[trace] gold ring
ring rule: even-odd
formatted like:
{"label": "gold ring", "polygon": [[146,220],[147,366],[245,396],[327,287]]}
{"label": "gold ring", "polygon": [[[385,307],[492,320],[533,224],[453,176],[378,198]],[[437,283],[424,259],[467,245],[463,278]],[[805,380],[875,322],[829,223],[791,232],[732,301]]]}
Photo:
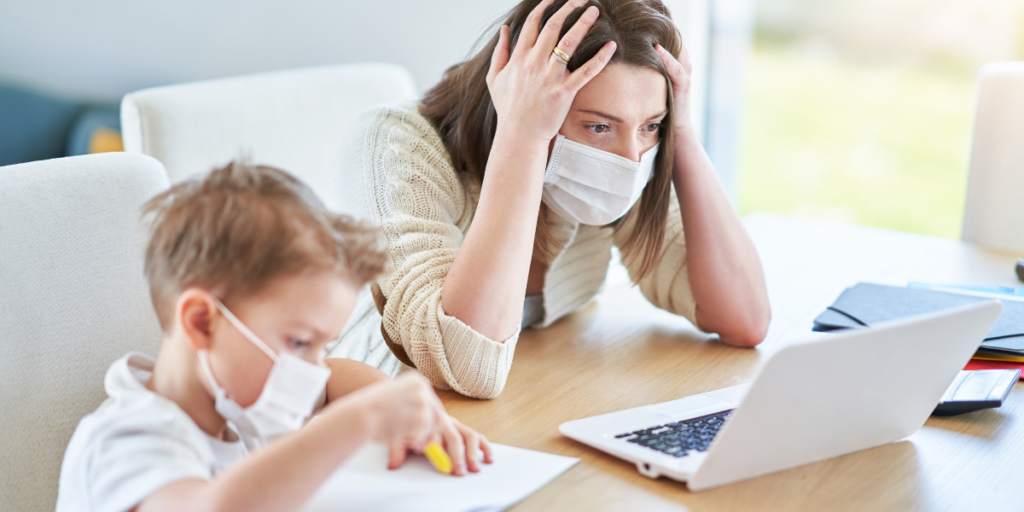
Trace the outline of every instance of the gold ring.
{"label": "gold ring", "polygon": [[570,56],[557,46],[553,48],[552,53],[559,62],[563,64],[568,64]]}

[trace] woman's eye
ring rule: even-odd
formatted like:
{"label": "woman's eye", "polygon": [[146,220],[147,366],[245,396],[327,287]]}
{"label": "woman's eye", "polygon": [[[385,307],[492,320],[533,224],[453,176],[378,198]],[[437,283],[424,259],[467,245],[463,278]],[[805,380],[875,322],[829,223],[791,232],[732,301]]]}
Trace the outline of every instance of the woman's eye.
{"label": "woman's eye", "polygon": [[589,125],[585,127],[595,133],[606,133],[611,128],[605,124],[596,124],[594,125]]}
{"label": "woman's eye", "polygon": [[656,132],[660,129],[661,125],[660,123],[655,123],[648,125],[645,129],[649,132]]}

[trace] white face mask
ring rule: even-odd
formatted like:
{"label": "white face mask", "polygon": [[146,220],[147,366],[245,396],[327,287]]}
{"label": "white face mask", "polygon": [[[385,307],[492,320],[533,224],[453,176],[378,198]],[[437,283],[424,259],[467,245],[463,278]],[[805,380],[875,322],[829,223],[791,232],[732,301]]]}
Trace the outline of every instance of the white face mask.
{"label": "white face mask", "polygon": [[608,224],[620,218],[636,203],[653,173],[653,167],[660,143],[643,154],[639,163],[623,157],[569,140],[558,134],[546,171],[543,189],[543,202],[557,214],[579,223],[599,226]]}
{"label": "white face mask", "polygon": [[311,414],[316,402],[324,391],[331,372],[329,368],[313,364],[287,353],[276,354],[217,299],[217,307],[234,326],[249,340],[273,360],[274,364],[259,397],[251,406],[244,408],[227,396],[225,391],[216,381],[210,368],[206,350],[200,350],[198,354],[203,371],[215,391],[215,408],[220,415],[231,423],[241,432],[249,435],[262,444],[279,435],[298,430]]}

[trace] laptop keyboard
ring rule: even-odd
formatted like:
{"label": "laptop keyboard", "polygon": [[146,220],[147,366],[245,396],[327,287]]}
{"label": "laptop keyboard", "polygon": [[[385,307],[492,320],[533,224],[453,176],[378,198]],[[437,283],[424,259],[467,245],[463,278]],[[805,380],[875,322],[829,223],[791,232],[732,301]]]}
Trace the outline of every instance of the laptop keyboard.
{"label": "laptop keyboard", "polygon": [[706,451],[717,433],[733,410],[729,410],[715,414],[679,421],[626,433],[619,434],[614,437],[676,457],[684,457],[692,450],[700,452]]}

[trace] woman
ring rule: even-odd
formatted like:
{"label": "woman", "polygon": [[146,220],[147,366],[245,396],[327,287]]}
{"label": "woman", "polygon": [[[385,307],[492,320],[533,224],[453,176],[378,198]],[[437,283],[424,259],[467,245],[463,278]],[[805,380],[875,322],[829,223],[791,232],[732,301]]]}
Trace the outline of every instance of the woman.
{"label": "woman", "polygon": [[[605,278],[613,245],[619,247],[631,277],[654,305],[689,319],[702,330],[718,333],[723,342],[740,346],[755,346],[766,334],[770,314],[761,264],[694,131],[689,108],[690,67],[679,34],[660,0],[523,0],[485,48],[473,58],[451,68],[419,104],[378,108],[361,117],[348,153],[363,182],[357,185],[365,214],[381,224],[390,244],[389,266],[372,293],[383,318],[380,330],[387,345],[402,362],[416,367],[437,386],[482,399],[497,396],[503,388],[521,327],[548,325],[592,300]],[[333,354],[367,357],[356,341],[353,327]],[[363,305],[363,325],[376,321],[367,300]]]}

